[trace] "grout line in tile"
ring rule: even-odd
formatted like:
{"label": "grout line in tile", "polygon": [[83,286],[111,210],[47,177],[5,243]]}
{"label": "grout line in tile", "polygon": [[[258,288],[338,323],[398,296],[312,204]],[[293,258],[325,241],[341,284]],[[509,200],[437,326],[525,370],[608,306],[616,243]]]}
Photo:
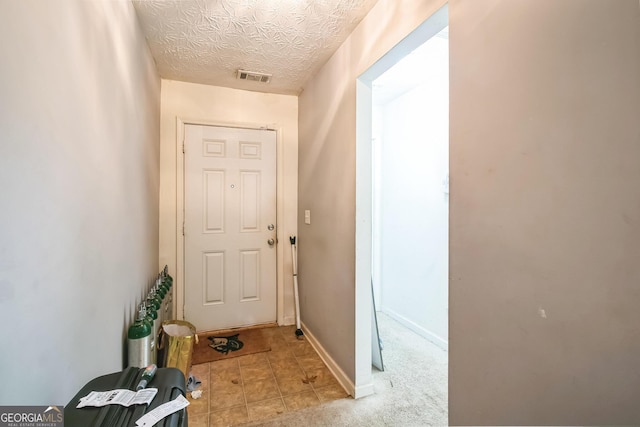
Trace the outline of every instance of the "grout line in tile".
{"label": "grout line in tile", "polygon": [[[210,379],[211,373],[211,362],[208,363],[207,376],[207,412],[209,415],[211,411],[211,377]],[[210,414],[209,416],[210,419]]]}
{"label": "grout line in tile", "polygon": [[245,409],[247,413],[247,417],[248,417],[249,411],[246,394],[245,389],[245,383],[243,373],[239,363],[239,358],[236,358],[236,363],[240,376],[240,380],[242,388],[242,392],[243,396]]}
{"label": "grout line in tile", "polygon": [[275,376],[271,362],[267,356],[267,362],[269,365],[272,376],[278,390],[282,404],[285,409],[285,412],[290,412],[285,402],[284,401],[282,392],[280,388],[280,386]]}
{"label": "grout line in tile", "polygon": [[[304,374],[306,379],[310,378],[309,377],[308,370],[302,365],[298,359],[298,354],[297,356],[294,352],[294,357],[298,366]],[[317,387],[315,387],[313,383],[310,383],[311,387],[310,387],[316,396],[317,399],[321,402],[322,402],[317,392]],[[314,348],[314,354],[317,354],[315,350]],[[306,339],[303,340],[306,341]]]}

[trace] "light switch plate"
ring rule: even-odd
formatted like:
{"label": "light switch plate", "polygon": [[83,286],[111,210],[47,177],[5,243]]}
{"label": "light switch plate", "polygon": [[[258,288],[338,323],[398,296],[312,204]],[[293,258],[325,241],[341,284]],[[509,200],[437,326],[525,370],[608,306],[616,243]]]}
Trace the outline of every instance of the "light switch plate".
{"label": "light switch plate", "polygon": [[304,212],[304,216],[305,224],[311,224],[311,219],[310,210],[305,210]]}

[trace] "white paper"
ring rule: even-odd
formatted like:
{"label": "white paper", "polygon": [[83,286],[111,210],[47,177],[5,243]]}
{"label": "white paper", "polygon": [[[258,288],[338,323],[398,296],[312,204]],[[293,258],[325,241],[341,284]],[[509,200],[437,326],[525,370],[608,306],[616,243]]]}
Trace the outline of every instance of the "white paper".
{"label": "white paper", "polygon": [[163,404],[146,414],[136,421],[136,425],[139,427],[150,427],[154,425],[165,417],[182,409],[189,405],[189,402],[181,393],[177,398],[172,401]]}
{"label": "white paper", "polygon": [[107,405],[117,404],[128,407],[128,406],[142,404],[147,404],[151,403],[157,393],[158,389],[156,388],[146,388],[136,392],[131,390],[123,389],[118,389],[110,391],[99,392],[93,391],[86,396],[80,399],[80,401],[76,408],[80,408],[88,406],[95,407],[101,407]]}

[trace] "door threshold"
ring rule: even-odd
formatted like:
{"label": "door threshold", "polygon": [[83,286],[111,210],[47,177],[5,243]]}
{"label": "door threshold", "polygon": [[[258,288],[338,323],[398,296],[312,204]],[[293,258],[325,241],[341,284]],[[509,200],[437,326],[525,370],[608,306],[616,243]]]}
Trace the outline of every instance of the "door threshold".
{"label": "door threshold", "polygon": [[277,322],[270,322],[266,323],[254,325],[244,326],[233,328],[221,329],[206,331],[198,331],[197,334],[217,334],[215,335],[231,334],[240,331],[255,329],[267,328],[276,327],[278,326]]}

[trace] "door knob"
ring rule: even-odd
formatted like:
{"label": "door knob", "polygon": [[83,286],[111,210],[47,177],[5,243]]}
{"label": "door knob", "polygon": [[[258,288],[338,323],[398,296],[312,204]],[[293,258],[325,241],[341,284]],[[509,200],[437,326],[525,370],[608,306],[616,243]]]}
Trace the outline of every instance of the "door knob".
{"label": "door knob", "polygon": [[275,244],[275,240],[273,238],[269,238],[271,239],[268,239],[267,243],[271,246],[273,246]]}

